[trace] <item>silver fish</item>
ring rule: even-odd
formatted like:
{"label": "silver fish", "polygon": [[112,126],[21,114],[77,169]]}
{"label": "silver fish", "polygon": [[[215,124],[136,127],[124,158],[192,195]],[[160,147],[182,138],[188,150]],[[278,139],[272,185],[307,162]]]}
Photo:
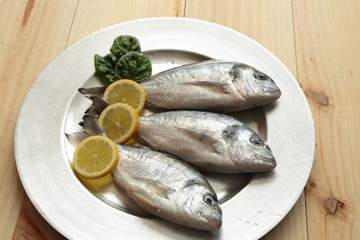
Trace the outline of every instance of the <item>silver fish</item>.
{"label": "silver fish", "polygon": [[[273,170],[277,165],[276,161],[267,143],[259,137],[257,133],[237,119],[223,114],[206,112],[178,110],[179,111],[169,111],[146,116],[141,116],[137,135],[143,143],[153,148],[170,153],[191,164],[200,170],[225,173],[254,172],[261,172]],[[89,108],[95,110],[94,118],[104,110],[109,104],[99,96],[90,97],[94,104]],[[88,110],[88,115],[93,115]]]}
{"label": "silver fish", "polygon": [[207,171],[227,173],[246,172],[260,172],[272,170],[276,167],[276,161],[269,147],[265,141],[259,137],[257,133],[241,122],[232,117],[220,114],[214,113],[194,111],[171,111],[140,117],[140,124],[137,134],[142,141],[152,148],[158,149],[172,154],[193,165],[198,169]]}
{"label": "silver fish", "polygon": [[222,212],[215,192],[204,177],[195,169],[186,163],[171,155],[156,151],[143,147],[138,147],[122,146],[118,145],[121,156],[120,162],[113,173],[113,178],[115,182],[121,186],[128,196],[136,202],[145,210],[150,213],[175,223],[202,230],[214,231],[219,229],[222,223]]}
{"label": "silver fish", "polygon": [[[217,230],[221,227],[222,221],[222,213],[220,205],[215,192],[203,175],[190,165],[180,160],[174,156],[145,147],[124,146],[117,144],[120,154],[120,160],[116,168],[112,173],[114,182],[120,186],[128,196],[134,200],[141,208],[150,213],[172,222],[197,229],[211,231]],[[94,118],[85,116],[82,124],[84,128],[84,132],[69,134],[65,134],[71,144],[75,146],[83,139],[91,135],[98,133],[104,135],[95,122]]]}
{"label": "silver fish", "polygon": [[227,61],[211,60],[198,63],[185,65],[162,72],[153,76],[141,83],[147,94],[147,103],[154,106],[166,109],[188,109],[205,110],[221,112],[231,112],[268,104],[273,102],[279,98],[281,94],[280,90],[273,80],[267,75],[246,64]]}

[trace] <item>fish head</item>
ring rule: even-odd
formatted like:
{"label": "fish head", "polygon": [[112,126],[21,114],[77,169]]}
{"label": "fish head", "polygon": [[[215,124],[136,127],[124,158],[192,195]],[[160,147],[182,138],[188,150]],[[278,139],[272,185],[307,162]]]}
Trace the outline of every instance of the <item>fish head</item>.
{"label": "fish head", "polygon": [[189,186],[184,187],[181,192],[181,197],[177,198],[179,208],[182,209],[183,215],[183,221],[189,226],[195,227],[195,228],[209,231],[213,231],[217,230],[221,227],[222,223],[222,211],[218,200],[215,192],[210,187],[192,180],[190,180],[188,184]]}
{"label": "fish head", "polygon": [[245,125],[233,125],[227,127],[223,132],[223,136],[228,146],[230,158],[235,166],[238,166],[239,169],[245,169],[249,172],[260,172],[269,171],[275,168],[277,164],[275,159],[268,145],[264,140],[259,137],[257,133]]}
{"label": "fish head", "polygon": [[231,74],[234,78],[234,84],[239,94],[245,98],[248,103],[256,102],[256,106],[270,103],[278,99],[281,95],[281,91],[272,78],[266,74],[248,65],[244,64],[236,64],[232,69]]}

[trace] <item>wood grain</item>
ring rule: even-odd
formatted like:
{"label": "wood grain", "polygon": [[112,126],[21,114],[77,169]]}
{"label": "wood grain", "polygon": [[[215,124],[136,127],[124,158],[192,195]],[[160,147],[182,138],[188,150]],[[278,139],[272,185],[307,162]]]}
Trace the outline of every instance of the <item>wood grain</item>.
{"label": "wood grain", "polygon": [[360,184],[358,174],[360,167],[358,141],[360,134],[359,119],[360,89],[357,79],[360,74],[360,17],[358,13],[360,2],[356,0],[331,0],[327,1],[315,0],[225,0],[109,0],[105,1],[87,0],[24,0],[12,1],[0,0],[0,84],[2,92],[0,96],[0,183],[0,239],[65,239],[44,220],[25,195],[16,170],[13,147],[14,133],[17,115],[26,93],[37,76],[49,62],[66,48],[87,35],[110,25],[139,18],[163,16],[189,17],[206,20],[227,26],[243,33],[259,42],[275,54],[287,66],[297,79],[305,93],[311,106],[316,128],[317,147],[314,165],[305,192],[294,207],[279,225],[267,234],[263,239],[307,239],[311,240],[324,239],[360,239]]}
{"label": "wood grain", "polygon": [[[26,62],[20,58],[16,60],[17,55],[8,55],[0,60],[12,59],[20,66],[27,66],[24,73],[17,69],[17,75],[11,75],[20,80],[27,77],[26,86],[20,96],[23,97],[40,71],[57,55],[70,45],[91,33],[107,26],[121,22],[143,17],[168,16],[182,16],[184,12],[184,1],[171,1],[163,0],[149,1],[143,0],[129,1],[77,1],[39,1],[29,0],[18,7],[24,9],[24,17],[19,23],[21,27],[20,34],[24,34],[25,26],[28,32],[21,40],[31,41],[26,43],[17,40],[17,44],[26,49]],[[4,239],[12,239],[20,240],[27,239],[42,240],[49,239],[66,239],[46,222],[44,218],[40,215],[27,197],[23,198],[24,192],[17,189],[22,188],[18,179],[13,157],[13,153],[11,150],[12,159],[8,158],[12,168],[10,172],[1,165],[0,170],[11,176],[5,175],[4,181],[8,180],[9,184],[5,190],[1,189],[2,194],[6,190],[22,196],[2,199],[7,196],[0,195],[0,203],[4,202],[8,205],[12,203],[15,206],[3,206],[7,212],[1,213],[0,236],[5,236]],[[8,80],[8,86],[12,88],[12,95],[17,91],[15,82]],[[21,98],[17,107],[14,111],[13,119],[15,119],[21,103]],[[4,68],[0,74],[6,74],[4,79],[9,79],[10,75]],[[10,105],[10,100],[4,97],[3,103]],[[15,8],[11,16],[15,16],[20,10]],[[8,217],[13,217],[10,227],[8,222]],[[7,150],[14,147],[1,145]],[[8,39],[9,45],[14,39]],[[16,184],[9,181],[17,180]],[[13,139],[13,132],[9,136]],[[5,125],[1,130],[6,130]],[[47,22],[43,25],[41,21]],[[35,51],[30,54],[31,49]],[[7,48],[1,49],[3,52]],[[24,84],[19,80],[19,84]],[[2,88],[5,83],[1,83]],[[1,119],[2,124],[5,119]],[[14,215],[13,211],[18,211]],[[97,19],[91,21],[88,19]],[[42,58],[40,62],[38,58]]]}
{"label": "wood grain", "polygon": [[317,149],[313,169],[306,190],[307,214],[309,239],[360,239],[360,210],[358,206],[360,197],[360,185],[358,174],[360,168],[358,140],[360,133],[360,114],[359,110],[360,100],[360,90],[358,78],[360,71],[359,65],[360,51],[358,44],[360,40],[360,17],[358,13],[360,6],[360,1],[318,1],[305,0],[301,1],[294,1],[294,19],[296,38],[296,45],[298,73],[298,79],[308,97],[312,110],[316,127]]}
{"label": "wood grain", "polygon": [[307,238],[306,214],[305,198],[305,194],[303,192],[302,194],[292,209],[282,221],[273,229],[262,238],[262,240],[282,240],[280,239],[289,240],[306,240]]}
{"label": "wood grain", "polygon": [[15,240],[65,240],[66,238],[56,231],[53,227],[49,225],[46,221],[39,213],[33,205],[30,200],[27,196],[25,196],[21,209],[19,217],[13,238]]}
{"label": "wood grain", "polygon": [[227,0],[226,4],[221,0],[187,0],[185,17],[201,19],[226,26],[236,30],[252,38],[263,45],[275,54],[289,69],[296,76],[296,69],[295,52],[293,23],[292,7],[291,0],[280,0],[276,1],[266,0],[258,0],[254,1],[242,0]]}
{"label": "wood grain", "polygon": [[52,2],[28,0],[30,1],[0,1],[0,28],[2,32],[0,50],[0,81],[2,93],[0,97],[0,120],[1,124],[0,133],[0,144],[1,148],[0,161],[0,233],[1,239],[11,239],[14,233],[16,223],[24,196],[24,192],[20,183],[15,164],[13,145],[14,139],[14,133],[18,111],[19,111],[23,98],[34,80],[41,70],[57,55],[64,49],[66,41],[63,37],[68,35],[72,21],[65,16],[68,14],[73,15],[75,8],[77,2],[70,1]]}
{"label": "wood grain", "polygon": [[[150,1],[144,0],[109,0],[100,2],[95,0],[80,0],[69,38],[68,46],[91,33],[103,28],[119,23],[140,18],[165,16],[178,17],[182,17],[184,13],[185,0],[154,0]],[[89,21],[89,19],[96,19],[96,21]]]}
{"label": "wood grain", "polygon": [[[237,0],[226,1],[226,5],[222,0],[187,0],[186,6],[185,17],[196,18],[220,24],[236,30],[254,39],[263,45],[275,54],[289,69],[296,78],[296,63],[293,22],[292,6],[292,2],[288,0],[275,1],[267,0],[250,1],[244,0],[239,1]],[[296,239],[300,240],[307,239],[306,219],[305,210],[305,198],[302,194],[297,203],[292,210],[282,222],[268,234],[263,239]]]}

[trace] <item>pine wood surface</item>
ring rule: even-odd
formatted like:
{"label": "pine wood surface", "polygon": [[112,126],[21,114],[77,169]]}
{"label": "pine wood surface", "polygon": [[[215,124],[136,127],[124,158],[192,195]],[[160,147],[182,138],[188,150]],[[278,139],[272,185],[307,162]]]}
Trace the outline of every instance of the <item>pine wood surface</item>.
{"label": "pine wood surface", "polygon": [[304,192],[288,215],[262,239],[316,240],[321,239],[360,239],[360,233],[360,186],[358,174],[360,167],[358,141],[360,135],[359,86],[357,79],[360,74],[360,49],[358,45],[360,41],[360,2],[355,0],[331,0],[327,1],[317,0],[150,0],[108,0],[104,1],[88,0],[20,0],[12,1],[0,0],[0,27],[1,31],[0,60],[0,85],[2,92],[0,96],[0,145],[1,149],[0,162],[0,239],[64,239],[54,228],[49,225],[37,211],[24,192],[16,170],[13,146],[15,125],[18,113],[25,95],[40,72],[59,54],[71,45],[85,36],[110,25],[138,18],[168,16],[200,19],[224,25],[247,35],[262,44],[276,55],[289,69],[297,79],[307,98],[313,114],[316,132],[316,152],[312,171]]}

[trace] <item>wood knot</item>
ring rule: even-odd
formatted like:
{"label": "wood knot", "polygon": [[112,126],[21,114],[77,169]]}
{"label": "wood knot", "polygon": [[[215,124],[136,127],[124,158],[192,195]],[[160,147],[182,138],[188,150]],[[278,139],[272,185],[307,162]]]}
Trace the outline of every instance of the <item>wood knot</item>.
{"label": "wood knot", "polygon": [[306,192],[309,193],[316,187],[316,183],[313,181],[309,179],[305,189]]}
{"label": "wood knot", "polygon": [[331,197],[324,200],[324,207],[328,214],[333,215],[335,215],[338,209],[344,209],[345,205],[346,204],[332,197]]}
{"label": "wood knot", "polygon": [[34,6],[34,4],[35,0],[29,0],[27,3],[26,7],[24,11],[24,14],[22,23],[22,27],[26,27],[25,26],[27,23],[30,16],[30,14]]}
{"label": "wood knot", "polygon": [[305,89],[305,94],[309,97],[314,100],[321,105],[326,106],[330,105],[329,104],[329,98],[325,95],[321,93],[315,91],[311,89],[307,89],[306,91]]}

